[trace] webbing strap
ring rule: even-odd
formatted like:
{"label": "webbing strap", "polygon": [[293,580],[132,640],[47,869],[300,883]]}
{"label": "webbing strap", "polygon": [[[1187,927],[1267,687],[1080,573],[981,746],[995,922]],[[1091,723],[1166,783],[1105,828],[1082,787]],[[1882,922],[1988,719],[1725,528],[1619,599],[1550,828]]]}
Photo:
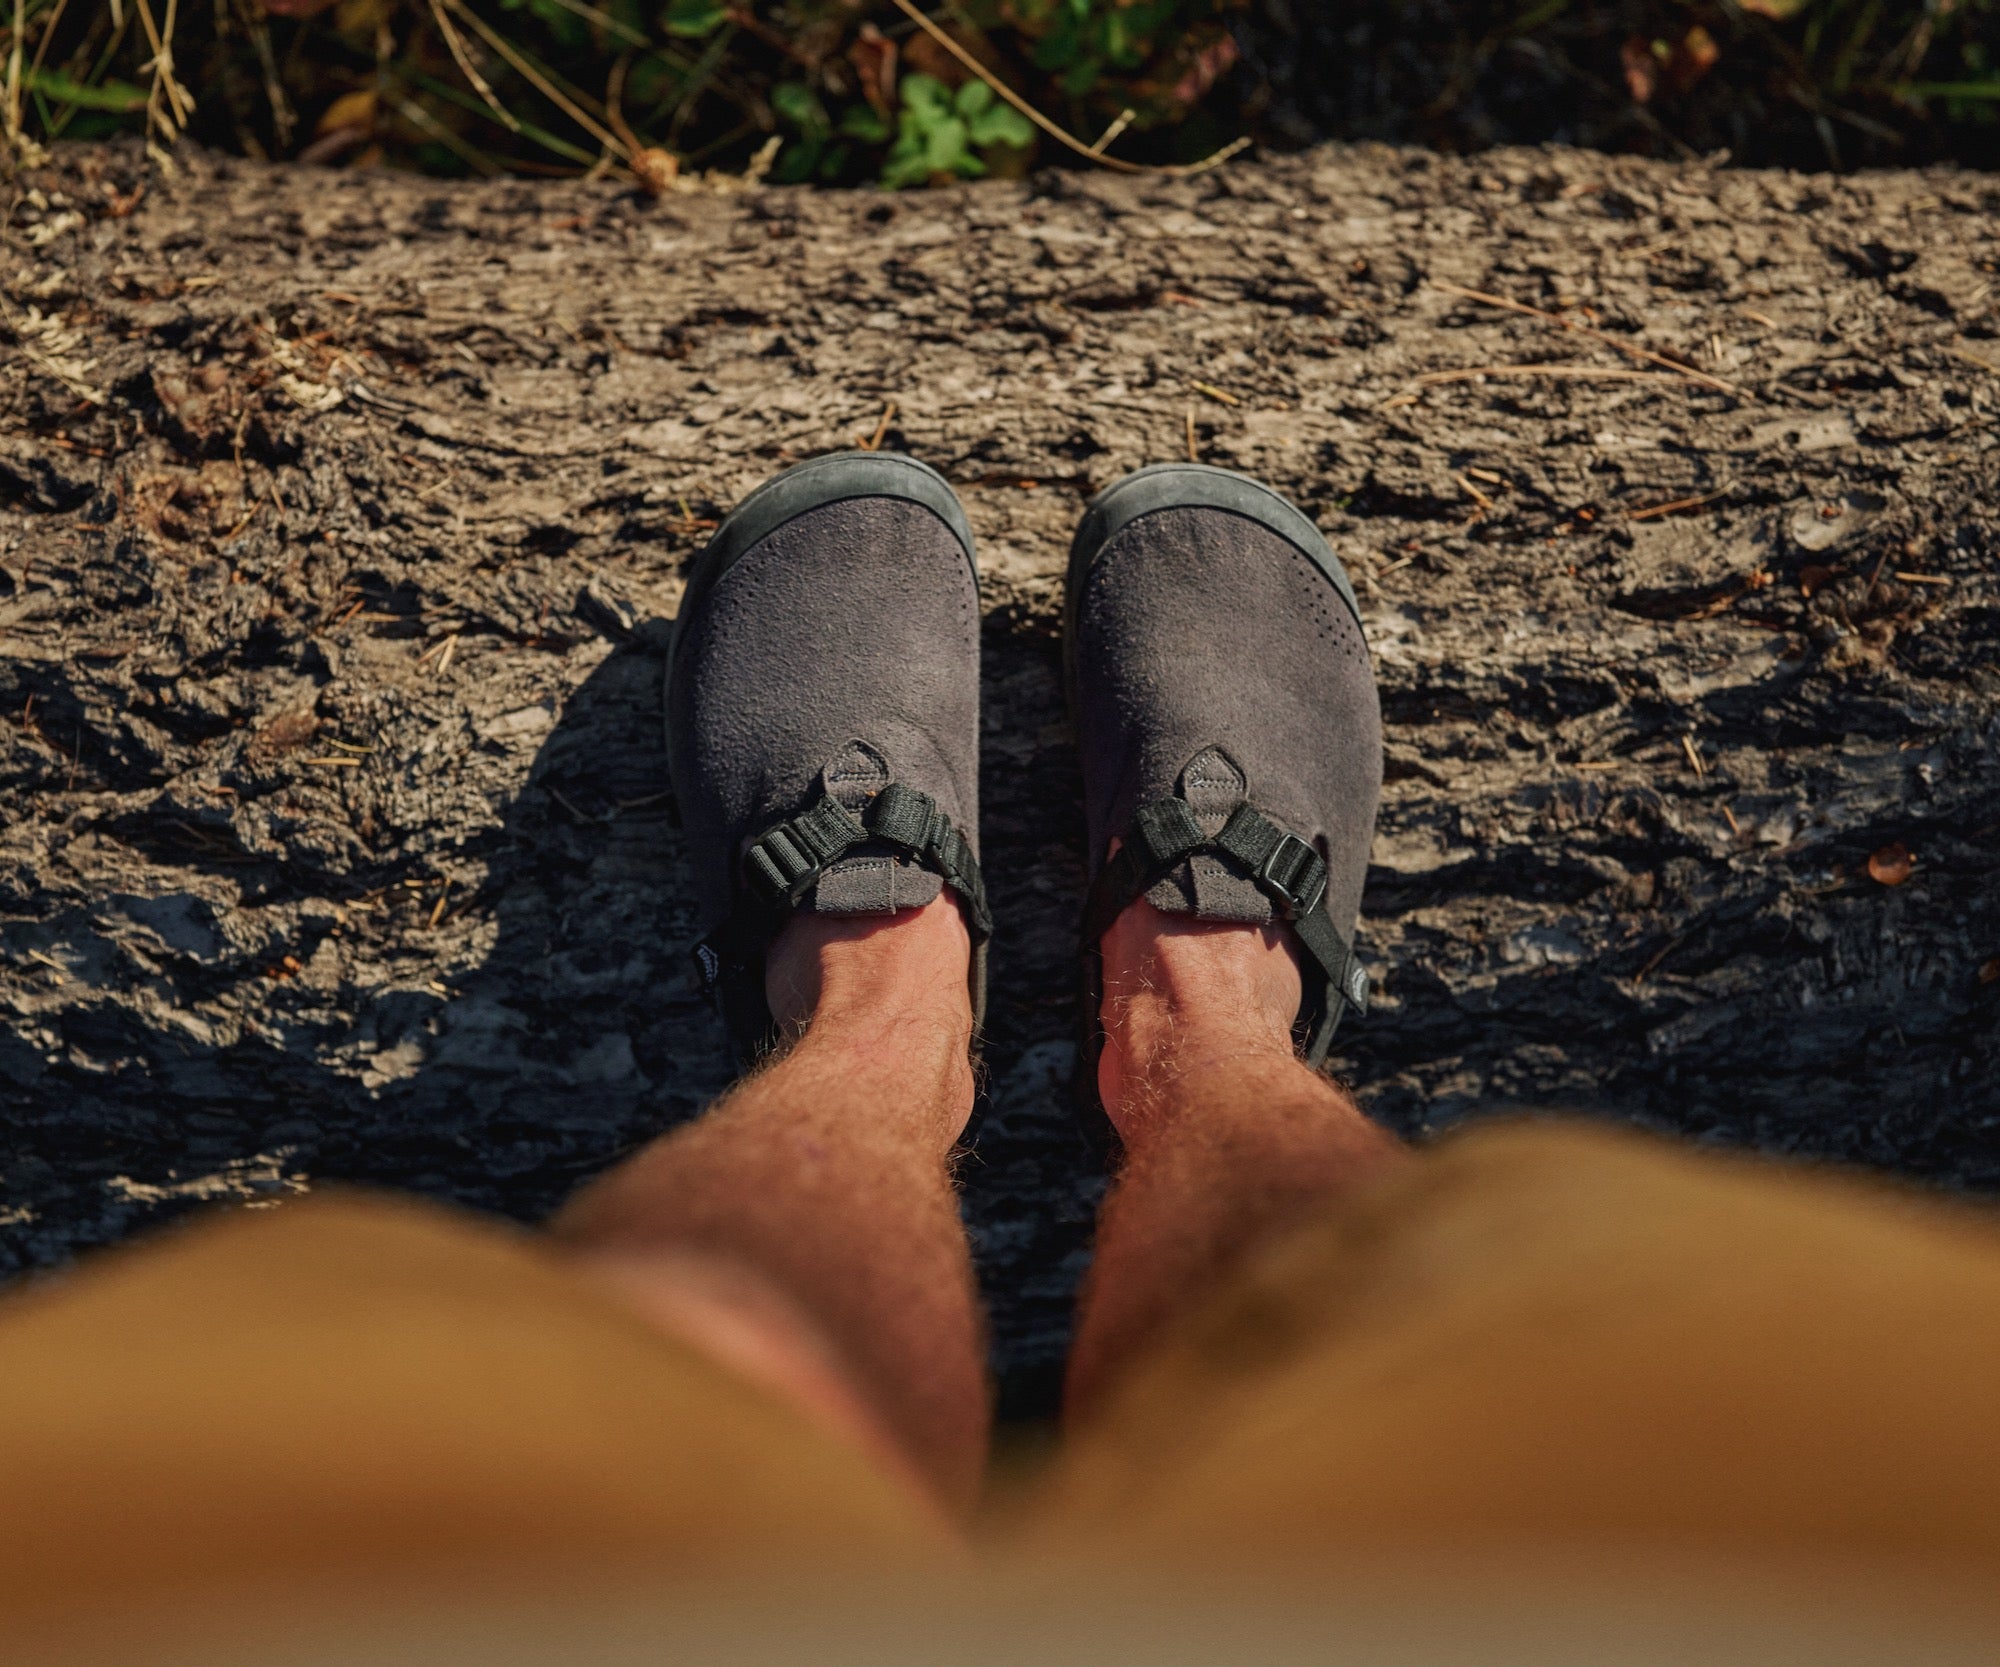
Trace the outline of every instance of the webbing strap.
{"label": "webbing strap", "polygon": [[1093,953],[1117,916],[1183,862],[1198,854],[1220,858],[1251,879],[1272,902],[1294,933],[1323,983],[1323,1010],[1314,999],[1310,981],[1301,1026],[1307,1030],[1306,1052],[1315,1065],[1323,1057],[1334,1027],[1346,1009],[1365,1013],[1368,994],[1367,973],[1324,909],[1328,870],[1317,850],[1246,803],[1239,805],[1212,839],[1202,829],[1190,804],[1177,796],[1142,804],[1119,848],[1100,873],[1086,903],[1083,927],[1086,949]]}
{"label": "webbing strap", "polygon": [[964,903],[975,943],[990,938],[992,923],[981,871],[968,841],[928,794],[893,782],[874,795],[857,814],[827,794],[801,814],[772,826],[750,844],[741,861],[743,888],[729,916],[695,947],[695,955],[705,983],[713,989],[728,968],[760,957],[779,928],[825,871],[850,851],[872,839],[888,845],[899,858],[934,870]]}

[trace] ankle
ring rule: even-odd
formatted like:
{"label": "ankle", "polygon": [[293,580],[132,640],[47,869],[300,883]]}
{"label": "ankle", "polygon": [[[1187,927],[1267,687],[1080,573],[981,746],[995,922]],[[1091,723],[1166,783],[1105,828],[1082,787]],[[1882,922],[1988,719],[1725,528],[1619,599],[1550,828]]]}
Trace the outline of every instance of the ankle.
{"label": "ankle", "polygon": [[794,914],[779,934],[767,955],[766,996],[780,1029],[807,1030],[837,1023],[843,1028],[871,1025],[900,1028],[915,1020],[971,1035],[970,936],[957,903],[946,893],[922,907],[887,915]]}
{"label": "ankle", "polygon": [[885,916],[798,915],[786,924],[767,959],[767,997],[780,1030],[797,1038],[790,1056],[846,1083],[881,1082],[885,1104],[939,1108],[950,1126],[944,1138],[951,1145],[969,1116],[976,1085],[970,1050],[974,1028],[969,983],[970,937],[960,908],[948,895],[920,908]]}
{"label": "ankle", "polygon": [[1281,926],[1219,923],[1162,913],[1142,899],[1120,916],[1103,940],[1105,988],[1101,1017],[1107,1039],[1098,1079],[1106,1110],[1125,1139],[1164,1118],[1207,1077],[1272,1067],[1296,1072],[1290,1031],[1303,992],[1296,956]]}

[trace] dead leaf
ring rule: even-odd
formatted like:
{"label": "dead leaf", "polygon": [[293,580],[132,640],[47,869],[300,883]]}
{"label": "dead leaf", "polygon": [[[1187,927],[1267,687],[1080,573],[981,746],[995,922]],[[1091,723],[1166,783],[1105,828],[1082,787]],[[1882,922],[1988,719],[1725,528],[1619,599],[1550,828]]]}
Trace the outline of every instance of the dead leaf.
{"label": "dead leaf", "polygon": [[318,719],[311,710],[296,710],[279,714],[258,730],[254,744],[261,750],[274,753],[297,747],[313,737],[318,730]]}
{"label": "dead leaf", "polygon": [[856,72],[864,97],[877,114],[885,119],[892,119],[895,108],[894,96],[897,83],[898,44],[895,40],[886,36],[872,23],[863,23],[859,29],[856,40],[850,44],[847,55]]}
{"label": "dead leaf", "polygon": [[1807,600],[1831,583],[1836,576],[1832,569],[1817,565],[1808,565],[1800,570],[1798,577],[1802,594]]}
{"label": "dead leaf", "polygon": [[1650,43],[1643,36],[1633,35],[1622,44],[1620,56],[1626,84],[1634,102],[1641,105],[1650,103],[1658,87],[1660,64]]}
{"label": "dead leaf", "polygon": [[1868,860],[1868,872],[1873,879],[1885,887],[1900,886],[1910,878],[1913,868],[1912,854],[1902,842],[1894,842],[1875,851]]}
{"label": "dead leaf", "polygon": [[365,130],[372,129],[376,115],[377,95],[372,87],[346,93],[334,99],[320,118],[315,128],[316,134],[323,135],[350,128]]}
{"label": "dead leaf", "polygon": [[1995,957],[1982,964],[1978,970],[1978,981],[1983,984],[1992,984],[2000,981],[2000,957]]}
{"label": "dead leaf", "polygon": [[1666,69],[1667,81],[1671,91],[1678,95],[1684,95],[1703,79],[1720,59],[1720,49],[1713,37],[1703,26],[1697,24],[1692,26],[1674,48]]}
{"label": "dead leaf", "polygon": [[640,186],[649,196],[658,197],[664,194],[678,178],[680,169],[679,158],[663,148],[649,147],[637,150],[631,158],[631,168]]}

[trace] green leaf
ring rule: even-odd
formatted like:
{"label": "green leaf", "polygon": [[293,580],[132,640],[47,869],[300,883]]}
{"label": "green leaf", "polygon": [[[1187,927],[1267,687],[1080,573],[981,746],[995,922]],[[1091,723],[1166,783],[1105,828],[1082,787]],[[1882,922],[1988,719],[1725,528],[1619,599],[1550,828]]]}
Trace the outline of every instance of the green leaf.
{"label": "green leaf", "polygon": [[831,123],[821,102],[809,86],[801,82],[785,82],[772,87],[769,97],[772,107],[779,115],[794,125],[809,139],[817,141],[825,139],[831,133]]}
{"label": "green leaf", "polygon": [[1907,83],[1896,86],[1895,91],[1899,97],[1914,100],[1933,99],[1983,100],[2000,101],[2000,78],[1987,81],[1972,81],[1949,83]]}
{"label": "green leaf", "polygon": [[840,135],[869,144],[885,144],[893,133],[888,120],[867,103],[859,103],[849,107],[843,114],[836,129]]}
{"label": "green leaf", "polygon": [[932,125],[926,135],[926,155],[932,174],[952,172],[973,175],[984,172],[983,167],[969,149],[967,124],[955,117],[949,117]]}
{"label": "green leaf", "polygon": [[1002,144],[1024,149],[1034,142],[1034,129],[1026,118],[1010,106],[996,104],[968,123],[971,142],[981,148],[995,144]]}
{"label": "green leaf", "polygon": [[527,0],[528,9],[550,32],[563,47],[573,50],[584,45],[589,39],[587,28],[583,20],[557,0]]}
{"label": "green leaf", "polygon": [[809,178],[820,158],[823,141],[816,139],[799,139],[786,144],[770,177],[780,184],[798,184]]}
{"label": "green leaf", "polygon": [[916,113],[927,123],[951,119],[951,97],[943,83],[926,74],[915,73],[906,76],[901,80],[900,89],[906,110]]}
{"label": "green leaf", "polygon": [[1075,99],[1085,95],[1099,78],[1103,67],[1101,60],[1093,56],[1080,60],[1068,69],[1059,79],[1064,92]]}
{"label": "green leaf", "polygon": [[969,121],[974,121],[995,102],[995,93],[984,81],[973,79],[963,84],[956,93],[954,103],[958,113]]}
{"label": "green leaf", "polygon": [[1037,41],[1032,57],[1035,67],[1047,71],[1062,69],[1073,63],[1082,49],[1081,38],[1073,27],[1063,27]]}
{"label": "green leaf", "polygon": [[87,109],[119,113],[127,113],[143,109],[149,99],[145,90],[123,81],[108,79],[93,85],[79,82],[59,70],[41,69],[28,72],[26,83],[30,89],[60,103]]}
{"label": "green leaf", "polygon": [[693,39],[709,36],[729,19],[727,7],[718,0],[669,0],[662,18],[662,27],[669,36]]}
{"label": "green leaf", "polygon": [[941,82],[924,74],[912,74],[901,81],[903,107],[899,115],[897,140],[883,166],[882,183],[891,189],[924,183],[940,175],[980,176],[986,169],[969,147],[969,125],[957,112],[954,98]]}

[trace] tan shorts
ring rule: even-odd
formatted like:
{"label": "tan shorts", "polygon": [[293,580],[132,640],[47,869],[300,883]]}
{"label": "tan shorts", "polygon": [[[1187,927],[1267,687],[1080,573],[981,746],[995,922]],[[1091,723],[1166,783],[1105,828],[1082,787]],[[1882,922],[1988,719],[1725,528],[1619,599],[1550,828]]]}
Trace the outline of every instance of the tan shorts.
{"label": "tan shorts", "polygon": [[[1987,1212],[1862,1181],[1707,1155],[1592,1127],[1528,1123],[1448,1139],[1383,1188],[1277,1242],[1145,1360],[1007,1513],[1007,1536],[1056,1555],[1109,1548],[1168,1567],[1278,1561],[1333,1570],[1354,1557],[1584,1544],[1721,1555],[1743,1547],[2000,1576],[2000,1230]],[[59,1622],[104,1606],[331,1579],[414,1588],[467,1578],[531,1583],[578,1573],[696,1580],[780,1561],[822,1569],[944,1566],[966,1555],[964,1539],[870,1461],[631,1317],[520,1231],[413,1201],[347,1195],[215,1217],[12,1296],[0,1308],[0,1622]]]}

